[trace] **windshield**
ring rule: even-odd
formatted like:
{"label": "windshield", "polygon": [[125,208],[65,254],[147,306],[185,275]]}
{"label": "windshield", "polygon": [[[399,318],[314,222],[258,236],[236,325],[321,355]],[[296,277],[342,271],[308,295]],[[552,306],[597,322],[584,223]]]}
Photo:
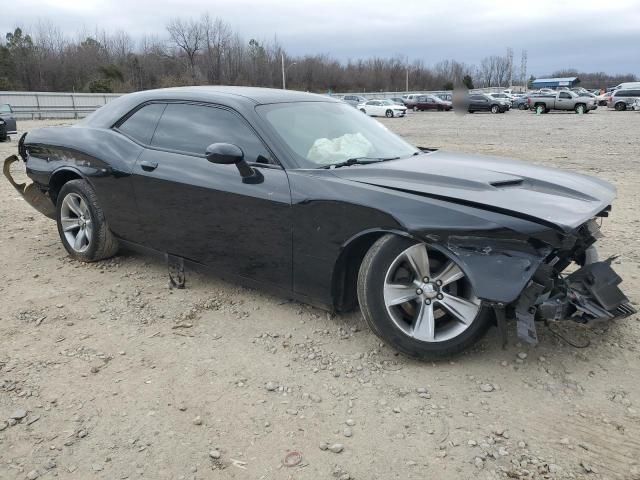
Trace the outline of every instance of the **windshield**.
{"label": "windshield", "polygon": [[6,104],[0,104],[0,112],[3,113],[11,113],[11,109],[10,105]]}
{"label": "windshield", "polygon": [[292,153],[300,166],[304,168],[318,168],[340,163],[355,158],[384,159],[410,156],[420,151],[413,147],[380,123],[348,105],[330,102],[297,102],[257,106],[256,109],[285,144]]}
{"label": "windshield", "polygon": [[394,106],[395,105],[394,102],[393,102],[389,100],[382,100],[381,103],[381,105],[390,105]]}

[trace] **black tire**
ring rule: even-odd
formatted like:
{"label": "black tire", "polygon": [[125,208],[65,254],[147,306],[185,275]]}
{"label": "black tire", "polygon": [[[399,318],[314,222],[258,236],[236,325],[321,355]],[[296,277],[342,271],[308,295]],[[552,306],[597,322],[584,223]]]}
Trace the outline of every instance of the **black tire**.
{"label": "black tire", "polygon": [[[100,206],[95,192],[89,183],[84,180],[76,179],[78,180],[72,180],[64,184],[57,196],[56,217],[59,234],[64,247],[72,258],[85,262],[93,262],[111,257],[117,253],[119,246],[117,240],[110,230],[101,207]],[[90,215],[93,228],[93,233],[91,238],[85,251],[81,252],[76,251],[69,243],[63,230],[61,218],[62,205],[65,198],[70,194],[75,194],[80,196],[87,205]]]}
{"label": "black tire", "polygon": [[490,310],[483,306],[469,327],[457,336],[446,341],[430,342],[423,342],[409,336],[394,324],[386,308],[383,295],[385,275],[389,267],[397,256],[417,242],[410,239],[392,234],[388,234],[379,239],[370,249],[366,255],[360,267],[358,279],[358,298],[363,317],[373,332],[387,344],[398,351],[413,358],[428,359],[453,355],[466,349],[477,342],[486,332],[493,320]]}
{"label": "black tire", "polygon": [[366,114],[366,110],[362,108],[361,107],[360,111],[365,114]]}
{"label": "black tire", "polygon": [[518,109],[521,110],[526,110],[528,108],[526,104],[522,103],[518,105]]}
{"label": "black tire", "polygon": [[386,109],[385,116],[388,118],[392,118],[394,115],[393,111],[390,109],[388,109],[387,111]]}
{"label": "black tire", "polygon": [[544,104],[536,104],[534,107],[534,112],[538,114],[538,113],[542,114],[543,113],[548,113],[548,110]]}
{"label": "black tire", "polygon": [[497,105],[492,105],[491,108],[491,112],[494,114],[502,113],[502,109]]}
{"label": "black tire", "polygon": [[626,103],[622,102],[618,102],[620,103],[615,104],[615,110],[618,111],[625,111],[627,106],[626,107]]}
{"label": "black tire", "polygon": [[586,113],[587,109],[585,104],[580,103],[575,105],[574,110],[576,114],[582,114]]}

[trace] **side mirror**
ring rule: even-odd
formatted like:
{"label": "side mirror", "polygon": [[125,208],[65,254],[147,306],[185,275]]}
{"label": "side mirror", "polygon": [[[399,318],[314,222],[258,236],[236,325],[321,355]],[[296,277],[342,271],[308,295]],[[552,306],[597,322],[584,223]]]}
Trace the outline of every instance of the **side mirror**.
{"label": "side mirror", "polygon": [[243,183],[253,184],[262,183],[264,178],[261,172],[248,165],[244,158],[244,153],[240,147],[236,145],[227,143],[215,143],[208,146],[205,152],[205,156],[209,162],[217,164],[224,164],[226,165],[235,164],[243,180]]}
{"label": "side mirror", "polygon": [[244,154],[241,148],[234,144],[222,143],[215,143],[208,146],[205,152],[205,156],[209,162],[219,164],[236,164],[244,160]]}

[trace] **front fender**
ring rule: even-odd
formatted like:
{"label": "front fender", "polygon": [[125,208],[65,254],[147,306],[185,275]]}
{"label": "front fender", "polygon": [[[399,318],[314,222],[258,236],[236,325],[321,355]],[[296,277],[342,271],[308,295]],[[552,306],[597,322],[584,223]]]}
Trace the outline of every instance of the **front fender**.
{"label": "front fender", "polygon": [[539,250],[535,249],[526,242],[519,240],[509,240],[484,237],[464,236],[453,236],[448,238],[446,248],[455,255],[461,267],[470,280],[476,295],[484,301],[492,303],[501,303],[508,304],[514,302],[520,295],[551,249],[550,247]]}

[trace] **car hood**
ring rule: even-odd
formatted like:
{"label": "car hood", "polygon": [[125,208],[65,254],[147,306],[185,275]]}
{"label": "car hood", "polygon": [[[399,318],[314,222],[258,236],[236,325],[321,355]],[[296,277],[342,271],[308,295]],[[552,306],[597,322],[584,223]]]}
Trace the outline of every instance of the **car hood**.
{"label": "car hood", "polygon": [[404,159],[365,165],[357,165],[333,170],[334,174],[344,179],[394,189],[468,205],[531,220],[569,232],[597,214],[610,205],[616,194],[615,186],[594,177],[502,158],[436,151]]}

